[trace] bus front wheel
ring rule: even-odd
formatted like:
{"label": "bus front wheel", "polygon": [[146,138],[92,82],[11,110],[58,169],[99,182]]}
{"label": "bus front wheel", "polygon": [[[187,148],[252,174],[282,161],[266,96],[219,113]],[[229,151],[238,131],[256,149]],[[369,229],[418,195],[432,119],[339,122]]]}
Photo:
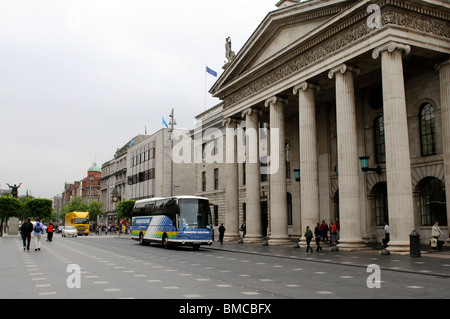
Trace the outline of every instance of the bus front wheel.
{"label": "bus front wheel", "polygon": [[140,233],[139,237],[139,241],[140,245],[144,245],[144,238],[143,233]]}

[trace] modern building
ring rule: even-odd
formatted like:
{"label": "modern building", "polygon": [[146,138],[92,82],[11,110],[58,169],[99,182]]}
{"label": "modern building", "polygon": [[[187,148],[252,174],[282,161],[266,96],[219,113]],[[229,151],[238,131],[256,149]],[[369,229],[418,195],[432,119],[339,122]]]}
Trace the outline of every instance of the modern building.
{"label": "modern building", "polygon": [[193,195],[196,188],[195,180],[197,167],[193,160],[191,133],[189,130],[181,129],[174,130],[173,136],[177,139],[174,148],[176,155],[172,156],[172,135],[169,129],[163,128],[151,135],[138,135],[116,152],[113,159],[102,164],[101,193],[101,199],[105,213],[100,222],[107,225],[118,223],[117,214],[117,206],[118,202],[132,199],[136,200],[154,197],[166,197],[178,195]]}
{"label": "modern building", "polygon": [[[429,241],[432,223],[437,219],[448,238],[450,171],[450,5],[448,1],[436,0],[394,1],[336,0],[284,1],[277,2],[278,8],[267,15],[232,61],[226,64],[224,72],[210,90],[210,94],[223,100],[222,110],[209,116],[223,122],[222,131],[226,131],[225,156],[228,160],[222,166],[200,169],[198,178],[211,192],[214,170],[219,169],[218,191],[222,189],[223,199],[213,200],[221,205],[229,239],[238,239],[240,223],[246,222],[246,242],[259,242],[267,231],[270,244],[282,244],[301,236],[307,226],[313,227],[318,222],[340,219],[340,249],[363,249],[369,242],[380,242],[384,236],[384,221],[389,223],[391,232],[390,251],[400,253],[409,251],[409,234],[414,230],[420,232],[423,243]],[[243,155],[232,133],[243,124],[245,128],[245,167],[236,160]],[[258,134],[267,134],[268,156],[259,155],[262,140]],[[261,172],[267,173],[267,180],[262,179]]]}
{"label": "modern building", "polygon": [[[127,155],[129,163],[127,171],[127,199],[142,199],[154,197],[166,197],[178,195],[193,195],[195,191],[194,182],[196,174],[196,166],[193,160],[191,133],[189,130],[179,129],[173,131],[174,140],[171,139],[172,134],[168,128],[163,128],[153,134],[143,141],[130,148]],[[175,146],[173,155],[171,148]],[[184,145],[181,141],[185,141]]]}

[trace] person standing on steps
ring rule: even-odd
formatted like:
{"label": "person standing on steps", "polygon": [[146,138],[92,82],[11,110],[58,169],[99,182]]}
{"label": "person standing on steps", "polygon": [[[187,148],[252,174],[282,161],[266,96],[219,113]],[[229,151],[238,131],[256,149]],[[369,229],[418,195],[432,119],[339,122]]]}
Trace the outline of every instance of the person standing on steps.
{"label": "person standing on steps", "polygon": [[321,236],[321,227],[319,223],[317,223],[315,229],[314,233],[316,244],[316,252],[322,251],[322,248],[320,244]]}

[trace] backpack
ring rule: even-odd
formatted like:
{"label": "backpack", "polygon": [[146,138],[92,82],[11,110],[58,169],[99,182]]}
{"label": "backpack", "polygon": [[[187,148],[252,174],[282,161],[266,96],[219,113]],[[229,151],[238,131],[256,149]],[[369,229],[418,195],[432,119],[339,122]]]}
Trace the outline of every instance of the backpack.
{"label": "backpack", "polygon": [[34,231],[38,233],[42,232],[42,228],[40,223],[38,221],[35,225]]}

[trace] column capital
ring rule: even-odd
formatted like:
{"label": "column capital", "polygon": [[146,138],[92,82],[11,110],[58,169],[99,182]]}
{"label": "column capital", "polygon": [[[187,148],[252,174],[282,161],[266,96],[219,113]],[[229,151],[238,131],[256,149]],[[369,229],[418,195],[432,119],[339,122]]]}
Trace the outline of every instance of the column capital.
{"label": "column capital", "polygon": [[440,69],[447,66],[450,66],[450,59],[447,59],[447,60],[441,63],[436,64],[435,67],[436,70],[438,71],[442,70]]}
{"label": "column capital", "polygon": [[353,67],[343,63],[331,69],[330,70],[328,74],[329,79],[332,79],[336,73],[341,72],[339,73],[343,74],[348,71],[353,73],[356,75],[358,75],[360,73],[360,69],[355,67]]}
{"label": "column capital", "polygon": [[301,83],[295,86],[294,86],[293,90],[294,96],[300,90],[306,91],[307,89],[311,89],[315,91],[315,92],[319,92],[320,90],[320,86],[316,84],[314,84],[310,82],[305,81]]}
{"label": "column capital", "polygon": [[260,116],[262,115],[262,111],[254,109],[255,108],[250,107],[248,108],[243,111],[242,111],[241,115],[244,119],[246,116],[247,115],[251,115],[252,113],[256,114]]}
{"label": "column capital", "polygon": [[411,49],[412,48],[408,45],[392,41],[378,47],[373,50],[372,55],[373,59],[377,59],[382,52],[386,51],[390,53],[394,52],[395,50],[399,50],[403,52],[406,56],[410,53]]}
{"label": "column capital", "polygon": [[274,96],[265,100],[265,107],[268,107],[273,104],[281,103],[282,107],[283,106],[287,105],[288,101],[287,99],[279,97],[280,96]]}
{"label": "column capital", "polygon": [[236,125],[239,121],[240,120],[230,117],[223,119],[222,122],[222,126],[231,125],[229,124],[236,123]]}

